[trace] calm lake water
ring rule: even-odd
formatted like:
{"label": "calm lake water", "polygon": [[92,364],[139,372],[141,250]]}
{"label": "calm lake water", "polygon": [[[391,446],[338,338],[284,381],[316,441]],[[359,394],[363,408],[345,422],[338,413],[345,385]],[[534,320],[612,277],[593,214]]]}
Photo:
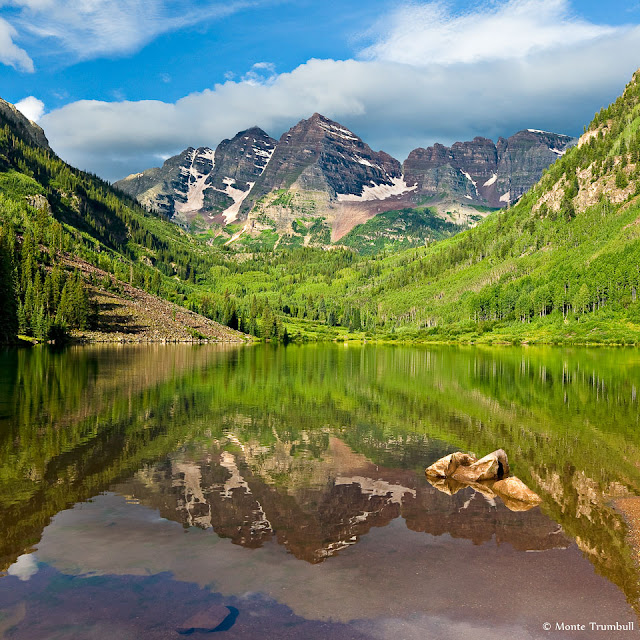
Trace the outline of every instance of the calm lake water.
{"label": "calm lake water", "polygon": [[[41,349],[0,351],[0,638],[121,640],[199,637],[282,639],[361,639],[628,638],[639,632],[640,576],[628,526],[612,502],[619,497],[640,495],[639,352],[634,350],[534,348],[412,348],[331,344],[281,348],[196,346],[80,347],[58,352]],[[499,499],[465,488],[450,496],[427,483],[423,469],[444,454],[463,449],[481,456],[501,446],[509,456],[513,472],[543,498],[540,507],[513,512]],[[590,631],[589,624],[635,624],[635,631]],[[556,631],[556,624],[587,625],[583,632]]]}

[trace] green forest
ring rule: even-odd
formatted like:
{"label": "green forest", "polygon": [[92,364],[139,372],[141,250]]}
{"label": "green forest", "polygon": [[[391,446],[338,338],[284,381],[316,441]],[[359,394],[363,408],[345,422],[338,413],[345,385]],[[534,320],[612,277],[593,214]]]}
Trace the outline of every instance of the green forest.
{"label": "green forest", "polygon": [[[258,338],[269,341],[358,339],[414,341],[592,343],[637,344],[640,327],[638,289],[640,282],[640,88],[635,76],[620,99],[594,116],[582,144],[570,150],[546,171],[541,181],[512,208],[491,213],[480,225],[448,238],[455,230],[443,223],[427,247],[419,231],[421,220],[434,218],[427,209],[385,213],[386,222],[409,221],[421,247],[391,242],[380,230],[377,218],[350,233],[343,246],[328,248],[294,246],[271,249],[249,244],[243,247],[219,246],[207,237],[190,234],[160,216],[147,211],[97,177],[70,167],[51,152],[31,144],[0,117],[0,285],[3,304],[0,313],[0,341],[11,342],[18,334],[42,340],[61,339],[71,330],[92,326],[101,310],[91,301],[96,288],[118,288],[118,282],[127,283]],[[82,266],[90,264],[108,275],[98,279]]]}

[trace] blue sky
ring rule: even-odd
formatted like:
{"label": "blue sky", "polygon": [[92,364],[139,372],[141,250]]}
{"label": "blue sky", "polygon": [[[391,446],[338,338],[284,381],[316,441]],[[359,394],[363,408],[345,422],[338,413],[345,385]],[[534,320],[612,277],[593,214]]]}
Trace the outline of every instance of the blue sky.
{"label": "blue sky", "polygon": [[318,110],[350,127],[375,149],[382,148],[402,160],[413,147],[483,135],[494,138],[530,126],[578,135],[595,111],[618,95],[640,62],[640,1],[520,0],[427,2],[271,0],[0,0],[0,96],[17,104],[44,127],[54,149],[67,161],[112,180],[159,163],[188,145],[213,145],[256,123],[277,137],[300,119]]}

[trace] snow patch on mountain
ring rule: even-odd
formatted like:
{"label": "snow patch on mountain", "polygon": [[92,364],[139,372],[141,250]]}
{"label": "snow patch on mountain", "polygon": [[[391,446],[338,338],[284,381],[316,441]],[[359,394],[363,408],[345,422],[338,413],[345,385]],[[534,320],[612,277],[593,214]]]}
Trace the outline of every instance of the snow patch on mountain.
{"label": "snow patch on mountain", "polygon": [[473,179],[466,171],[462,170],[461,173],[475,186],[473,187],[477,187],[477,182],[473,180]]}
{"label": "snow patch on mountain", "polygon": [[229,224],[237,219],[241,206],[255,184],[254,182],[248,182],[249,188],[245,191],[241,190],[233,186],[236,181],[232,178],[226,177],[222,180],[226,186],[224,190],[218,188],[217,190],[227,195],[233,199],[234,203],[225,210],[222,215],[224,216],[225,224]]}
{"label": "snow patch on mountain", "polygon": [[506,193],[501,196],[499,200],[502,202],[504,202],[509,203],[510,201],[511,196],[511,192],[509,191],[506,192]]}
{"label": "snow patch on mountain", "polygon": [[332,135],[342,139],[352,141],[356,141],[360,139],[350,131],[344,128],[327,122],[319,121],[319,126],[328,133]]}
{"label": "snow patch on mountain", "polygon": [[256,155],[264,157],[267,160],[264,162],[268,162],[272,155],[275,150],[275,146],[270,149],[266,150],[261,149],[258,147],[254,147],[254,152]]}
{"label": "snow patch on mountain", "polygon": [[378,165],[373,165],[371,162],[366,159],[356,155],[355,160],[360,164],[366,166],[373,167]]}
{"label": "snow patch on mountain", "polygon": [[404,194],[413,191],[417,189],[417,185],[410,187],[405,182],[403,177],[391,178],[392,184],[376,184],[371,180],[371,186],[367,185],[363,186],[362,195],[344,194],[337,194],[337,198],[338,202],[361,202],[377,200],[383,200],[390,197]]}
{"label": "snow patch on mountain", "polygon": [[483,185],[485,187],[491,186],[492,185],[496,182],[498,178],[497,173],[493,173],[492,177],[486,181]]}
{"label": "snow patch on mountain", "polygon": [[474,181],[470,174],[469,175],[466,171],[462,170],[462,174],[473,184],[476,194],[479,195],[476,181]]}
{"label": "snow patch on mountain", "polygon": [[[175,202],[175,212],[184,214],[191,212],[199,211],[203,208],[204,202],[204,193],[207,188],[206,182],[213,167],[215,162],[215,151],[209,148],[205,148],[199,155],[195,149],[191,155],[191,163],[189,167],[181,167],[181,173],[189,175],[187,191],[186,193],[180,191],[176,189],[176,193],[187,197],[185,202]],[[211,162],[211,168],[207,173],[202,173],[195,164],[201,159]]]}

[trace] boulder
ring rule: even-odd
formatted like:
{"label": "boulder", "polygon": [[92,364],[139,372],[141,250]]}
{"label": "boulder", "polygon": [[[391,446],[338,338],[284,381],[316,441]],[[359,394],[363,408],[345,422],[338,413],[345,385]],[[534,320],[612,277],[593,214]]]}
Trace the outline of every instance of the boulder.
{"label": "boulder", "polygon": [[440,459],[426,469],[425,474],[426,472],[427,477],[446,478],[451,478],[459,466],[469,466],[478,460],[473,455],[460,452],[455,452]]}
{"label": "boulder", "polygon": [[468,483],[486,480],[500,479],[509,473],[509,468],[507,456],[503,450],[499,449],[478,460],[473,455],[460,452],[453,453],[440,459],[426,469],[425,474],[429,477],[452,478],[460,482]]}
{"label": "boulder", "polygon": [[452,476],[455,479],[462,482],[476,482],[486,480],[491,480],[500,479],[509,474],[509,467],[506,453],[501,448],[468,465],[460,465],[454,472]]}
{"label": "boulder", "polygon": [[513,511],[526,511],[538,505],[542,502],[541,498],[534,492],[527,487],[519,478],[512,476],[498,481],[493,484],[492,489],[503,501],[508,508]]}
{"label": "boulder", "polygon": [[510,470],[506,453],[501,448],[478,460],[473,455],[460,452],[452,453],[438,460],[426,469],[425,473],[430,484],[435,488],[447,494],[452,495],[464,488],[470,487],[489,498],[499,496],[507,508],[513,511],[526,511],[540,504],[542,500],[536,493],[532,491],[517,477],[509,477]]}

